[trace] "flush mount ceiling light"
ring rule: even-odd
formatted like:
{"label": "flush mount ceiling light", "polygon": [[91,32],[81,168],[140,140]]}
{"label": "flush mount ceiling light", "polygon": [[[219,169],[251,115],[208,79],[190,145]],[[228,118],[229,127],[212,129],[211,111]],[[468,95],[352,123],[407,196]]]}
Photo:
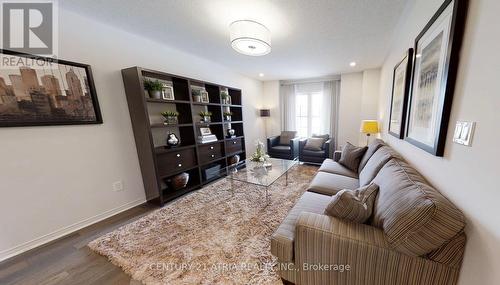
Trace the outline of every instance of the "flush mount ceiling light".
{"label": "flush mount ceiling light", "polygon": [[238,52],[246,55],[255,56],[262,56],[271,52],[271,37],[269,29],[260,23],[250,20],[239,20],[230,24],[230,39],[232,48]]}

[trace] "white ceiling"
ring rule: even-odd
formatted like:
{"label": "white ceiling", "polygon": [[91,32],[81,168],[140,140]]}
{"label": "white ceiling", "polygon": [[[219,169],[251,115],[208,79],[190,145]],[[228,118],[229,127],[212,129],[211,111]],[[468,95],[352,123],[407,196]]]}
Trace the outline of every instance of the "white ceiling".
{"label": "white ceiling", "polygon": [[[310,78],[355,71],[381,66],[389,46],[393,31],[408,0],[162,0],[65,0],[59,2],[62,7],[164,43],[173,47],[217,62],[245,75],[263,80]],[[252,19],[264,24],[271,30],[272,40],[272,53],[261,57],[251,57],[238,54],[230,46],[228,25],[237,19]],[[350,61],[356,61],[358,65],[354,68],[349,67]],[[264,73],[265,77],[259,78],[258,73]]]}

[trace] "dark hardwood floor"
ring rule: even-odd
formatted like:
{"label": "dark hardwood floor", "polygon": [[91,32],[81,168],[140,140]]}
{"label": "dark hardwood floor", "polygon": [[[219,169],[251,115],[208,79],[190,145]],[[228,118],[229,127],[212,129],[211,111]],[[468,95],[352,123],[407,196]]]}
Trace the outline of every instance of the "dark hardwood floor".
{"label": "dark hardwood floor", "polygon": [[0,284],[5,285],[38,285],[69,284],[73,285],[82,284],[140,284],[140,282],[133,280],[118,267],[114,265],[105,258],[89,250],[86,244],[96,238],[121,226],[138,219],[159,207],[148,204],[143,204],[98,223],[85,228],[41,247],[32,250],[0,263]]}

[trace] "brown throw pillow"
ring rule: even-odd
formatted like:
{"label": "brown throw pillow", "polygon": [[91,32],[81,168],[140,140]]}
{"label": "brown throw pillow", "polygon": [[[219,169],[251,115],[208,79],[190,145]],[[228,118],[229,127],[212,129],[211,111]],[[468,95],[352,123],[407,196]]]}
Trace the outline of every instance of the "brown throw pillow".
{"label": "brown throw pillow", "polygon": [[372,215],[374,203],[379,189],[378,185],[373,183],[355,190],[346,189],[339,191],[336,195],[332,196],[331,200],[324,212],[325,214],[358,223],[365,223],[370,217]]}
{"label": "brown throw pillow", "polygon": [[354,146],[348,142],[347,142],[345,146],[343,147],[340,160],[339,159],[339,163],[353,171],[358,172],[358,168],[360,163],[360,161],[367,149],[367,147],[358,147]]}
{"label": "brown throw pillow", "polygon": [[317,151],[321,151],[324,143],[326,142],[326,139],[322,138],[309,138],[306,143],[304,147],[305,150]]}

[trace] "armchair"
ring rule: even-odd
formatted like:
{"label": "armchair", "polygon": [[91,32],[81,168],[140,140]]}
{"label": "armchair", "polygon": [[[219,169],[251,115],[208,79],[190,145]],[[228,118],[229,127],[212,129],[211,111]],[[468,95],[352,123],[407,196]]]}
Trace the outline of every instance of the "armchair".
{"label": "armchair", "polygon": [[320,150],[315,150],[305,149],[306,144],[308,139],[302,139],[299,143],[299,161],[308,163],[319,164],[323,163],[323,161],[327,158],[329,158],[330,151],[330,147],[331,139],[328,139],[322,146]]}
{"label": "armchair", "polygon": [[[278,136],[269,137],[267,140],[268,155],[274,158],[277,158],[293,160],[299,156],[299,142],[300,138],[295,137],[296,132],[282,132],[282,134]],[[282,143],[286,140],[288,143],[286,144]],[[287,140],[286,138],[290,138]]]}

